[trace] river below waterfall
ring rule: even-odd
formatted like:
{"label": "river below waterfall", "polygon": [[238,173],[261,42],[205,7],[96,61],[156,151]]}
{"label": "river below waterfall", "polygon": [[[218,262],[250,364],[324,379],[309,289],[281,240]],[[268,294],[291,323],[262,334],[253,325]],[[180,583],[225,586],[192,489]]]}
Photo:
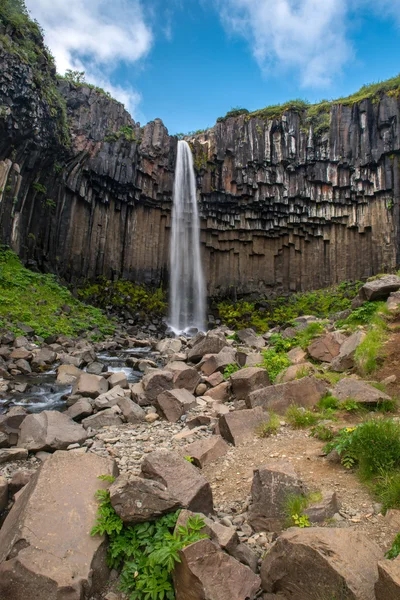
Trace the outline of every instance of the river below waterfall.
{"label": "river below waterfall", "polygon": [[[17,375],[12,379],[15,384],[27,385],[25,392],[11,391],[4,397],[0,399],[0,414],[5,413],[7,409],[16,406],[20,406],[32,413],[36,413],[46,410],[64,411],[67,407],[66,400],[72,389],[72,385],[62,385],[57,383],[56,379],[59,363],[55,363],[52,369],[43,373],[33,373],[26,375]],[[159,358],[159,354],[153,354],[150,347],[137,347],[110,352],[105,351],[97,353],[97,361],[103,363],[107,368],[107,372],[124,372],[129,383],[134,383],[141,380],[144,373],[128,366],[129,359],[135,358],[140,359],[150,359],[156,362]],[[85,366],[82,370],[87,371]]]}

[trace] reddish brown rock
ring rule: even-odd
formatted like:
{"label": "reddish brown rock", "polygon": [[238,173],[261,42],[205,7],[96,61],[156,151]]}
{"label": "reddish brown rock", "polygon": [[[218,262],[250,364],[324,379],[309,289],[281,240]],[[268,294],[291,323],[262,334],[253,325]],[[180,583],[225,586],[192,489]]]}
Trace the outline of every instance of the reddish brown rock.
{"label": "reddish brown rock", "polygon": [[0,415],[0,431],[8,436],[8,441],[9,445],[15,445],[18,440],[20,426],[23,421],[28,414],[26,410],[22,407],[13,407],[4,415]]}
{"label": "reddish brown rock", "polygon": [[210,386],[214,387],[224,382],[224,378],[221,372],[216,372],[206,378],[207,384],[208,382]]}
{"label": "reddish brown rock", "polygon": [[230,383],[224,382],[210,389],[205,392],[204,397],[212,398],[213,400],[217,400],[221,402],[225,402],[229,400]]}
{"label": "reddish brown rock", "polygon": [[114,411],[114,407],[109,409],[103,410],[86,418],[82,420],[82,424],[85,429],[91,428],[97,430],[103,427],[118,425],[122,424],[122,420],[118,414]]}
{"label": "reddish brown rock", "polygon": [[253,600],[256,596],[260,586],[260,578],[248,568],[221,550],[210,540],[205,539],[188,546],[180,552],[181,562],[176,564],[173,577],[176,596],[176,600]]}
{"label": "reddish brown rock", "polygon": [[150,370],[143,376],[142,383],[146,396],[147,400],[151,403],[156,401],[158,395],[167,390],[172,389],[173,385],[173,373],[170,371],[158,369]]}
{"label": "reddish brown rock", "polygon": [[65,449],[71,444],[77,443],[80,444],[87,439],[87,435],[85,429],[65,414],[54,411],[44,411],[40,413],[28,415],[22,423],[20,429],[20,433],[17,445],[30,451],[51,450],[60,450]]}
{"label": "reddish brown rock", "polygon": [[32,357],[32,353],[21,346],[20,348],[15,348],[11,353],[10,358],[15,361],[16,360],[20,360],[20,359],[29,361]]}
{"label": "reddish brown rock", "polygon": [[28,458],[28,451],[23,448],[4,448],[0,450],[0,465],[9,462],[20,460],[24,460]]}
{"label": "reddish brown rock", "polygon": [[294,347],[296,348],[292,348],[287,354],[287,358],[288,357],[292,364],[300,364],[306,361],[307,354],[303,349],[299,347]]}
{"label": "reddish brown rock", "polygon": [[375,585],[375,590],[376,600],[399,600],[400,596],[400,556],[392,560],[383,560],[378,563],[378,580]]}
{"label": "reddish brown rock", "polygon": [[307,600],[321,598],[345,598],[349,600],[375,600],[374,586],[378,576],[377,562],[382,556],[382,552],[377,545],[361,532],[345,528],[316,528],[292,529],[282,534],[263,560],[261,571],[262,587],[267,592],[279,592],[299,600]]}
{"label": "reddish brown rock", "polygon": [[201,468],[214,461],[218,458],[225,455],[229,449],[229,447],[222,437],[218,435],[214,435],[207,438],[202,438],[184,447],[183,452],[185,456],[189,456],[193,459],[193,463],[197,466]]}
{"label": "reddish brown rock", "polygon": [[172,496],[164,485],[157,481],[148,480],[131,475],[124,474],[119,476],[109,489],[111,502],[114,509],[124,522],[135,524],[155,519],[167,513],[175,511],[181,506],[180,502]]}
{"label": "reddish brown rock", "polygon": [[57,377],[56,382],[63,385],[73,384],[76,380],[83,372],[75,366],[73,365],[64,364],[59,366],[57,370]]}
{"label": "reddish brown rock", "polygon": [[57,452],[46,460],[22,491],[0,530],[0,597],[9,600],[25,600],[29,598],[41,600],[82,600],[98,592],[108,578],[109,573],[106,563],[106,543],[103,536],[90,536],[90,531],[95,521],[98,504],[95,498],[95,491],[107,485],[98,480],[99,475],[116,474],[113,463],[92,453],[81,455],[68,452]]}
{"label": "reddish brown rock", "polygon": [[275,379],[276,384],[280,383],[284,383],[305,377],[310,375],[316,371],[314,365],[309,362],[303,362],[305,363],[291,365],[286,369],[277,375],[276,380]]}
{"label": "reddish brown rock", "polygon": [[117,404],[120,409],[125,420],[129,423],[133,423],[133,424],[142,422],[145,420],[146,414],[144,410],[139,405],[135,403],[128,397],[124,396],[124,397],[119,398]]}
{"label": "reddish brown rock", "polygon": [[237,400],[245,400],[250,393],[261,388],[271,385],[267,371],[263,368],[259,367],[247,367],[249,368],[244,368],[234,373],[230,376],[230,380],[232,388],[232,391]]}
{"label": "reddish brown rock", "polygon": [[207,517],[201,513],[197,513],[187,510],[182,510],[180,513],[176,524],[175,531],[178,531],[180,526],[186,526],[189,518],[190,517],[198,516],[204,520],[204,526],[200,531],[200,533],[206,535],[219,546],[230,554],[235,550],[239,542],[238,536],[234,527],[230,526],[231,527],[226,526]]}
{"label": "reddish brown rock", "polygon": [[128,384],[127,377],[125,373],[126,372],[120,371],[122,372],[116,372],[111,375],[108,379],[109,387],[112,388],[118,386],[123,389],[127,389],[128,388]]}
{"label": "reddish brown rock", "polygon": [[226,367],[231,364],[237,364],[237,353],[235,349],[231,347],[225,347],[217,354],[213,354],[208,357],[203,357],[206,359],[201,364],[200,368],[202,372],[205,376],[211,376],[215,371],[223,372]]}
{"label": "reddish brown rock", "polygon": [[11,497],[15,494],[26,485],[27,485],[32,476],[32,472],[25,470],[19,470],[14,473],[9,483],[9,493]]}
{"label": "reddish brown rock", "polygon": [[315,360],[323,362],[331,362],[339,354],[341,345],[346,339],[343,335],[337,332],[328,333],[314,340],[307,348],[309,356]]}
{"label": "reddish brown rock", "polygon": [[222,348],[226,346],[226,339],[223,334],[219,333],[210,332],[205,336],[199,338],[198,340],[188,352],[188,360],[195,363],[199,362],[206,354],[218,354]]}
{"label": "reddish brown rock", "polygon": [[397,292],[400,288],[400,278],[396,275],[386,275],[368,282],[361,287],[358,293],[358,297],[362,302],[369,301],[383,300],[387,299],[392,292]]}
{"label": "reddish brown rock", "polygon": [[65,413],[67,416],[74,420],[79,421],[93,414],[93,409],[91,404],[89,400],[85,398],[81,398],[71,406],[68,409]]}
{"label": "reddish brown rock", "polygon": [[276,412],[279,414],[284,414],[289,406],[293,404],[307,408],[315,406],[326,392],[329,387],[325,381],[311,377],[305,377],[298,380],[266,387],[251,393],[246,399],[246,405],[250,408],[261,406],[268,410]]}
{"label": "reddish brown rock", "polygon": [[165,418],[171,422],[177,422],[183,414],[184,415],[191,408],[196,405],[196,397],[186,389],[181,389],[176,389],[163,392],[157,398],[157,405]]}
{"label": "reddish brown rock", "polygon": [[343,378],[337,383],[332,392],[333,396],[337,397],[339,400],[344,401],[350,398],[361,404],[377,404],[384,401],[389,401],[392,399],[385,393],[364,381],[351,378]]}
{"label": "reddish brown rock", "polygon": [[254,330],[248,328],[241,330],[237,331],[236,334],[240,341],[247,346],[252,347],[250,348],[260,349],[265,347],[265,341],[263,337],[256,334]]}
{"label": "reddish brown rock", "polygon": [[72,389],[72,394],[94,398],[106,392],[107,392],[109,386],[107,380],[100,376],[94,375],[89,374],[84,372],[80,377],[76,379]]}
{"label": "reddish brown rock", "polygon": [[334,491],[323,491],[321,500],[320,500],[304,509],[303,513],[308,516],[311,523],[317,523],[322,522],[329,518],[333,517],[339,510],[340,508],[336,494]]}
{"label": "reddish brown rock", "polygon": [[182,361],[174,361],[165,365],[165,369],[172,372],[173,376],[173,388],[182,389],[182,388],[187,390],[191,393],[193,393],[200,381],[200,375],[196,369],[188,365]]}
{"label": "reddish brown rock", "polygon": [[185,507],[196,512],[200,512],[208,514],[213,512],[213,502],[212,493],[210,485],[200,473],[198,469],[178,454],[170,451],[156,451],[147,455],[142,463],[141,468],[144,477],[150,479],[158,481],[168,488],[171,494]]}
{"label": "reddish brown rock", "polygon": [[260,407],[255,407],[257,408],[234,411],[224,415],[219,418],[219,426],[220,434],[230,443],[236,446],[246,442],[255,438],[257,427],[269,420],[269,415]]}
{"label": "reddish brown rock", "polygon": [[0,475],[0,514],[7,507],[8,503],[8,483],[6,479]]}
{"label": "reddish brown rock", "polygon": [[304,495],[306,492],[306,488],[302,481],[300,480],[291,463],[283,460],[274,460],[254,470],[251,494],[251,504],[248,515],[248,522],[255,531],[279,531],[283,529],[287,515],[285,511],[285,504],[289,495]]}
{"label": "reddish brown rock", "polygon": [[362,331],[357,331],[345,340],[341,346],[339,354],[332,360],[331,365],[331,369],[338,372],[343,372],[354,367],[354,358],[355,352],[365,337],[365,333]]}

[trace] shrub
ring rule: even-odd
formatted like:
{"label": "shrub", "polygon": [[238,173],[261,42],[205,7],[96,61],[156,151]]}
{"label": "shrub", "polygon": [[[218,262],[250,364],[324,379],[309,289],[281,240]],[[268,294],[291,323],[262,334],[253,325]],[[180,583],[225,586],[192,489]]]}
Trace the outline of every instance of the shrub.
{"label": "shrub", "polygon": [[334,437],[334,435],[331,429],[325,425],[317,425],[314,427],[312,427],[311,431],[311,435],[322,441],[326,442],[331,441]]}
{"label": "shrub", "polygon": [[354,357],[358,370],[364,375],[372,373],[377,367],[377,360],[381,353],[383,345],[387,337],[387,326],[382,317],[375,316],[371,322],[365,338],[357,348]]}
{"label": "shrub", "polygon": [[259,425],[256,430],[256,434],[260,437],[265,438],[271,435],[275,435],[278,431],[280,426],[280,419],[278,415],[270,410],[269,415],[269,421],[264,422]]}
{"label": "shrub", "polygon": [[329,393],[326,393],[321,399],[318,403],[317,406],[320,410],[336,410],[339,408],[340,404],[340,400]]}
{"label": "shrub", "polygon": [[393,559],[397,557],[400,553],[400,532],[395,538],[390,549],[384,556],[388,559]]}
{"label": "shrub", "polygon": [[224,370],[223,375],[224,379],[229,379],[229,378],[231,375],[239,370],[240,370],[240,366],[237,364],[232,363],[232,364],[227,365]]}
{"label": "shrub", "polygon": [[384,513],[391,508],[396,509],[400,509],[400,470],[394,470],[377,477],[372,486],[372,489],[376,496],[378,501],[382,503]]}
{"label": "shrub", "polygon": [[271,382],[273,383],[276,379],[277,375],[291,364],[286,354],[282,353],[278,353],[272,348],[267,350],[263,351],[263,361],[260,366],[264,367],[267,371]]}
{"label": "shrub", "polygon": [[361,424],[356,428],[352,435],[351,442],[351,447],[358,460],[362,474],[367,478],[390,471],[397,467],[400,467],[400,424],[391,419],[373,419]]}
{"label": "shrub", "polygon": [[108,490],[99,490],[96,495],[99,502],[97,521],[91,532],[92,535],[102,535],[106,533],[109,539],[108,564],[110,568],[121,568],[120,580],[121,584],[121,590],[131,598],[137,600],[171,600],[175,598],[171,575],[175,565],[179,560],[179,551],[188,545],[209,536],[200,533],[204,525],[204,521],[197,515],[188,519],[186,526],[179,526],[177,531],[173,533],[180,511],[162,517],[153,522],[146,522],[133,526],[125,525],[115,512],[111,504]]}
{"label": "shrub", "polygon": [[316,424],[321,417],[321,414],[315,413],[293,404],[286,410],[286,418],[290,425],[295,428],[305,428]]}

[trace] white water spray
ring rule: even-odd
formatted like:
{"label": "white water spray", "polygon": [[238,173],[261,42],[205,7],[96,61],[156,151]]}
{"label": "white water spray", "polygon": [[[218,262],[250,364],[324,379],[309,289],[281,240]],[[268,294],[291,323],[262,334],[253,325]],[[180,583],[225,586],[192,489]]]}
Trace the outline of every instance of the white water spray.
{"label": "white water spray", "polygon": [[171,241],[170,248],[170,308],[169,325],[177,335],[192,328],[204,331],[206,295],[200,253],[200,226],[196,195],[196,185],[192,154],[189,145],[184,141],[178,141],[177,160],[175,172],[173,200]]}

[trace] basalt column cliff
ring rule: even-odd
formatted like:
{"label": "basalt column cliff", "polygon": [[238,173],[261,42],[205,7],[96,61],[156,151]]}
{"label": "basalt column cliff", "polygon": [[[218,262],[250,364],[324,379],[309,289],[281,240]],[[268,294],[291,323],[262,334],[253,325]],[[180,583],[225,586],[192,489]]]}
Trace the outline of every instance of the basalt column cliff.
{"label": "basalt column cliff", "polygon": [[[395,267],[399,260],[400,100],[397,92],[353,103],[333,104],[324,116],[327,125],[321,128],[307,121],[307,111],[294,108],[272,116],[262,111],[225,118],[204,133],[186,138],[193,150],[200,204],[202,256],[209,295],[283,292],[319,288],[342,280],[363,278]],[[34,68],[15,51],[15,39],[10,31],[4,31],[0,40],[0,242],[10,244],[23,259],[37,262],[40,268],[56,272],[69,280],[120,277],[155,285],[167,280],[173,183],[178,138],[170,136],[160,119],[141,127],[133,121],[123,106],[95,89],[56,79],[54,69],[45,54]]]}

